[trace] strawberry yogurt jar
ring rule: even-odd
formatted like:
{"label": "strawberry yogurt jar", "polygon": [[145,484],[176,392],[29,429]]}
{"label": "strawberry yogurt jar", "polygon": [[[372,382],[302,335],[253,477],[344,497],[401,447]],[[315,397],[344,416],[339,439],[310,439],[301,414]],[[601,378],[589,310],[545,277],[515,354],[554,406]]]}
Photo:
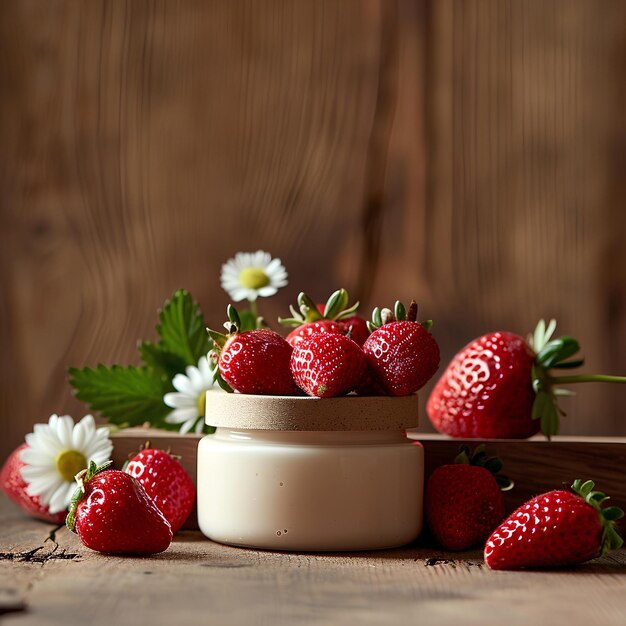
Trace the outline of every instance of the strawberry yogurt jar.
{"label": "strawberry yogurt jar", "polygon": [[212,391],[206,394],[206,421],[217,430],[200,441],[198,453],[197,507],[199,527],[208,538],[226,544],[272,550],[301,551],[352,551],[390,548],[407,544],[416,539],[422,529],[423,476],[423,447],[406,437],[406,429],[418,425],[417,395],[401,397],[348,397],[328,398],[245,395]]}

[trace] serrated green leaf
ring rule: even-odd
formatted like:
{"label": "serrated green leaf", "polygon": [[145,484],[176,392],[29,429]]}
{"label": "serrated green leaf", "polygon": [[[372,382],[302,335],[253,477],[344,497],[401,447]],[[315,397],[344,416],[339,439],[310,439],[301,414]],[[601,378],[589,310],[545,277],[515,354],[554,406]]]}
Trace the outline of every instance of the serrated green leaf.
{"label": "serrated green leaf", "polygon": [[185,371],[186,364],[183,358],[176,354],[165,350],[158,344],[146,341],[139,344],[138,348],[142,362],[146,366],[154,369],[156,373],[166,377],[166,381],[171,381],[175,375]]}
{"label": "serrated green leaf", "polygon": [[70,384],[75,389],[75,396],[89,405],[92,410],[98,411],[113,423],[134,426],[147,422],[156,427],[177,430],[176,426],[165,423],[164,418],[172,410],[163,403],[163,396],[169,389],[165,387],[160,375],[150,368],[133,366],[125,367],[114,365],[108,368],[101,364],[94,369],[88,368],[81,369],[73,368],[69,370]]}
{"label": "serrated green leaf", "polygon": [[159,315],[159,323],[157,331],[161,339],[160,345],[163,350],[177,355],[183,359],[186,365],[197,365],[199,359],[207,353],[211,347],[206,331],[206,325],[198,306],[186,290],[178,290],[165,304]]}

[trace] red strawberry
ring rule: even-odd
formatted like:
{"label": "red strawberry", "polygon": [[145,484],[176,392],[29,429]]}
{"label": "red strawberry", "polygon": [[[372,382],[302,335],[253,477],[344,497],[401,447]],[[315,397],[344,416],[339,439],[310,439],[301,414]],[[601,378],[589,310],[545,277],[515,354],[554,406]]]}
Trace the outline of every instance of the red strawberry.
{"label": "red strawberry", "polygon": [[195,500],[195,488],[191,478],[179,461],[165,451],[151,448],[142,450],[129,461],[124,470],[139,482],[170,524],[173,534],[177,532],[188,518]]}
{"label": "red strawberry", "polygon": [[[361,347],[370,333],[367,327],[367,321],[358,315],[350,315],[346,317],[341,317],[338,323],[340,327],[339,331],[349,335],[351,339]],[[319,313],[326,318],[325,314],[329,305],[317,303],[316,307]],[[346,303],[347,301],[347,291],[346,293]],[[289,340],[289,335],[286,339]],[[331,304],[332,302],[332,296],[331,297]]]}
{"label": "red strawberry", "polygon": [[341,319],[340,323],[343,327],[344,332],[349,333],[350,338],[354,340],[359,346],[363,346],[370,334],[370,333],[367,327],[367,322],[361,317],[357,315],[353,315]]}
{"label": "red strawberry", "polygon": [[455,437],[500,438],[526,438],[536,433],[541,428],[548,437],[558,432],[559,413],[565,415],[556,402],[556,395],[572,395],[568,390],[557,388],[559,384],[599,381],[614,382],[626,382],[624,377],[595,375],[555,377],[549,369],[569,369],[582,364],[583,360],[567,360],[579,351],[578,341],[568,336],[550,340],[557,324],[553,319],[547,327],[541,319],[532,337],[526,341],[518,335],[506,332],[491,333],[478,338],[462,349],[453,359],[435,386],[427,403],[427,412],[434,426],[440,431]]}
{"label": "red strawberry", "polygon": [[95,551],[112,554],[153,554],[165,551],[172,541],[172,530],[169,523],[138,481],[125,472],[105,469],[109,464],[98,469],[93,461],[82,478],[82,492],[77,489],[66,523],[70,530],[77,533],[83,544]]}
{"label": "red strawberry", "polygon": [[0,485],[8,497],[30,515],[39,519],[57,524],[63,524],[68,511],[65,511],[50,515],[48,507],[41,504],[38,496],[31,496],[26,493],[27,485],[21,474],[21,469],[26,465],[21,459],[21,452],[29,447],[27,444],[23,444],[10,454],[3,466],[0,475]]}
{"label": "red strawberry", "polygon": [[349,295],[345,289],[340,289],[331,294],[326,304],[315,304],[306,293],[301,292],[298,297],[298,311],[294,307],[290,307],[293,318],[279,319],[280,324],[295,327],[286,338],[289,343],[294,346],[304,339],[317,332],[335,333],[344,334],[350,333],[350,337],[361,347],[369,334],[365,321],[354,313],[358,307],[358,303],[348,308]]}
{"label": "red strawberry", "polygon": [[461,350],[454,358],[436,385],[427,402],[427,412],[433,425],[441,432],[457,437],[498,438],[525,438],[537,433],[540,423],[530,417],[535,395],[531,383],[531,372],[535,356],[522,337],[510,333],[496,332],[479,338]]}
{"label": "red strawberry", "polygon": [[294,347],[300,343],[300,342],[314,334],[321,333],[344,334],[344,330],[343,325],[335,321],[322,319],[322,320],[302,324],[293,330],[287,335],[286,340],[290,345]]}
{"label": "red strawberry", "polygon": [[529,568],[558,567],[576,565],[604,554],[610,550],[619,548],[623,542],[615,528],[615,521],[624,515],[623,511],[616,507],[601,508],[602,503],[608,498],[602,493],[593,491],[594,482],[577,480],[572,485],[573,492],[562,490],[552,491],[535,497],[520,507],[495,530],[486,543],[484,554],[486,563],[491,569],[506,570]]}
{"label": "red strawberry", "polygon": [[293,350],[291,361],[291,369],[295,380],[299,387],[311,396],[324,397],[329,397],[347,394],[357,386],[365,371],[365,359],[360,347],[352,340],[341,334],[320,334],[313,335],[297,344]]}
{"label": "red strawberry", "polygon": [[510,487],[511,483],[502,476],[494,476],[502,467],[501,461],[495,457],[487,458],[483,445],[477,447],[474,455],[470,457],[469,448],[463,447],[454,464],[440,466],[431,475],[427,481],[425,498],[425,516],[429,527],[436,540],[445,548],[453,551],[464,550],[483,543],[505,516],[505,504],[501,489]]}
{"label": "red strawberry", "polygon": [[414,393],[426,384],[438,369],[440,356],[439,347],[429,331],[430,323],[423,324],[416,322],[417,306],[413,300],[408,315],[401,303],[396,302],[395,315],[388,310],[380,311],[377,307],[373,313],[373,323],[368,325],[373,331],[364,344],[363,348],[371,373],[389,395],[402,396]]}
{"label": "red strawberry", "polygon": [[298,392],[291,373],[290,364],[292,346],[276,333],[268,329],[262,329],[240,332],[241,323],[237,311],[229,304],[228,309],[229,322],[227,324],[229,331],[227,336],[209,329],[209,333],[215,344],[214,352],[219,354],[218,360],[219,384],[229,390],[233,389],[245,394],[278,395],[293,395]]}

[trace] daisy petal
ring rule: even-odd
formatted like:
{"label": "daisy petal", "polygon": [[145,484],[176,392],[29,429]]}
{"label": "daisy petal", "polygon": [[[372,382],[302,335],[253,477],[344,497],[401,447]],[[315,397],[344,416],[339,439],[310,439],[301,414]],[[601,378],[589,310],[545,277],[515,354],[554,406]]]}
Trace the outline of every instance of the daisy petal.
{"label": "daisy petal", "polygon": [[186,421],[182,424],[182,425],[179,430],[180,434],[187,434],[192,428],[194,426],[195,420],[191,419]]}
{"label": "daisy petal", "polygon": [[170,424],[176,424],[180,423],[197,418],[198,414],[197,410],[191,408],[189,409],[177,409],[173,411],[165,417],[165,421]]}
{"label": "daisy petal", "polygon": [[67,497],[68,487],[68,483],[64,481],[54,492],[50,499],[49,506],[49,513],[54,514],[60,512],[68,508],[69,501]]}
{"label": "daisy petal", "polygon": [[189,408],[193,407],[197,405],[197,399],[192,396],[177,392],[172,392],[165,394],[163,400],[166,405],[172,408]]}
{"label": "daisy petal", "polygon": [[28,465],[47,467],[54,467],[54,457],[50,454],[42,452],[29,446],[20,452],[20,457],[23,462]]}
{"label": "daisy petal", "polygon": [[192,396],[194,395],[194,391],[193,386],[190,381],[188,377],[182,374],[177,374],[172,380],[173,386],[180,392],[187,395]]}

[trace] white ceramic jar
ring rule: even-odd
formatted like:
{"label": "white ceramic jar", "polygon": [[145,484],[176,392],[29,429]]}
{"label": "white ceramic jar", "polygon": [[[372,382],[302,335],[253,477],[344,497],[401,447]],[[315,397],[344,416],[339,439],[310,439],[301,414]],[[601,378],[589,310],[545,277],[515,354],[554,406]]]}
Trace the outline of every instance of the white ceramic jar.
{"label": "white ceramic jar", "polygon": [[381,549],[403,545],[415,539],[421,531],[423,490],[423,447],[407,438],[405,429],[417,425],[417,397],[358,397],[326,398],[258,396],[231,394],[216,391],[207,393],[206,421],[218,429],[200,441],[198,452],[197,508],[200,530],[211,539],[225,544],[277,550],[318,551],[339,551]]}

